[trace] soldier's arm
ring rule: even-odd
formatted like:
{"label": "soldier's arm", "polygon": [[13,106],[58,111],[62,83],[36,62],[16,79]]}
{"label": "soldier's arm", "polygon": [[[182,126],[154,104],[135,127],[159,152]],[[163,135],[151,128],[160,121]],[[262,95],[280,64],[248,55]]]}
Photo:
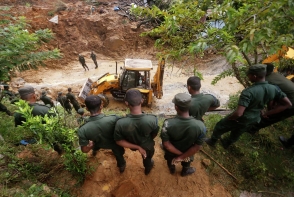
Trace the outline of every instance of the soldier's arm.
{"label": "soldier's arm", "polygon": [[271,115],[276,114],[285,110],[286,109],[290,108],[292,105],[292,104],[288,98],[289,97],[285,97],[279,100],[277,105],[271,110],[268,111],[263,114],[263,117],[267,118],[266,117]]}
{"label": "soldier's arm", "polygon": [[212,98],[211,106],[209,107],[208,111],[210,111],[214,110],[219,107],[220,107],[220,102],[215,96],[211,95],[210,95]]}
{"label": "soldier's arm", "polygon": [[173,146],[174,145],[169,142],[171,141],[167,141],[163,142],[163,145],[165,149],[172,153],[177,154],[175,155],[179,155],[184,154],[182,152]]}
{"label": "soldier's arm", "polygon": [[193,155],[198,152],[201,148],[203,146],[196,144],[194,144],[194,145],[187,150],[187,151],[174,159],[175,162],[179,161],[183,161],[184,159]]}
{"label": "soldier's arm", "polygon": [[116,141],[116,142],[118,145],[123,147],[132,149],[137,150],[140,152],[144,159],[147,157],[146,151],[141,147],[139,145],[133,144],[125,140],[118,140],[120,141]]}
{"label": "soldier's arm", "polygon": [[238,105],[237,109],[227,118],[230,120],[235,120],[242,116],[246,108],[246,107],[239,105]]}
{"label": "soldier's arm", "polygon": [[89,141],[89,144],[85,146],[81,146],[81,150],[83,153],[87,153],[92,149],[94,145],[93,141]]}

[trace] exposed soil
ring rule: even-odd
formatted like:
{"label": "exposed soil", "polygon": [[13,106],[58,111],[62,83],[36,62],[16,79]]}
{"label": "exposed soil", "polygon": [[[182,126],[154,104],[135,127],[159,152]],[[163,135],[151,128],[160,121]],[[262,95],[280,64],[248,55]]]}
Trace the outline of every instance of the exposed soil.
{"label": "exposed soil", "polygon": [[[55,39],[44,47],[48,49],[59,48],[64,55],[61,60],[48,62],[47,68],[17,73],[11,82],[11,86],[15,90],[24,84],[31,84],[39,91],[46,89],[51,97],[55,98],[58,91],[66,92],[68,87],[72,87],[73,91],[77,94],[87,78],[95,79],[106,72],[115,73],[115,60],[122,60],[129,58],[151,59],[156,67],[156,52],[153,47],[154,41],[149,38],[139,36],[143,29],[136,29],[136,23],[132,22],[112,10],[116,3],[112,0],[98,6],[94,14],[90,15],[90,6],[82,1],[64,1],[68,9],[56,13],[59,17],[59,24],[54,24],[48,21],[53,16],[48,16],[56,7],[58,1],[52,0],[35,1],[31,0],[31,7],[20,4],[12,9],[12,13],[26,16],[30,21],[31,27],[28,31],[32,31],[42,28],[50,28],[55,34]],[[200,153],[196,155],[193,165],[198,171],[192,176],[180,177],[180,166],[178,166],[176,175],[170,175],[163,156],[163,151],[159,148],[160,138],[156,138],[155,166],[150,175],[145,176],[140,153],[127,150],[125,155],[127,162],[127,167],[124,173],[120,174],[117,169],[115,159],[110,150],[101,150],[94,159],[98,159],[99,165],[94,174],[88,177],[77,193],[80,196],[123,196],[127,197],[148,196],[219,196],[231,196],[230,192],[219,183],[212,183],[201,161],[204,157]],[[227,64],[223,59],[217,56],[209,56],[211,58],[197,62],[200,71],[204,72],[204,80],[202,84],[202,91],[214,94],[220,99],[222,106],[226,103],[230,94],[242,89],[241,85],[233,78],[226,78],[215,86],[210,85],[212,79],[222,70],[226,68]],[[163,99],[159,100],[155,98],[151,109],[144,108],[144,110],[157,114],[163,113],[168,114],[176,114],[171,100],[176,93],[187,92],[185,85],[188,77],[193,75],[192,70],[169,66],[165,71],[163,88],[164,92]],[[80,53],[86,56],[86,63],[91,70],[85,72],[77,60]],[[124,104],[113,100],[110,96],[109,109],[125,109]],[[99,69],[94,69],[94,64],[90,58],[90,51],[96,52]],[[105,13],[98,14],[101,8]],[[15,5],[21,1],[14,0]],[[11,4],[11,0],[3,3]],[[218,177],[222,180],[227,177]]]}

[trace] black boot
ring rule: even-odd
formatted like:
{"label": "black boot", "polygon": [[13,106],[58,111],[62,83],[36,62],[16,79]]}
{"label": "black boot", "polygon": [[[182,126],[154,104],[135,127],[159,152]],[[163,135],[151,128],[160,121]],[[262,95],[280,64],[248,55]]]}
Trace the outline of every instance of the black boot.
{"label": "black boot", "polygon": [[194,173],[196,170],[194,167],[183,167],[181,172],[181,176],[186,176]]}
{"label": "black boot", "polygon": [[206,138],[205,141],[209,146],[215,146],[215,143],[216,145],[217,140],[210,138]]}
{"label": "black boot", "polygon": [[221,143],[224,149],[230,148],[228,147],[233,143],[231,142],[227,139],[221,139]]}
{"label": "black boot", "polygon": [[121,173],[123,173],[125,171],[126,165],[125,163],[123,166],[119,167],[120,174]]}
{"label": "black boot", "polygon": [[171,174],[174,174],[175,172],[175,165],[172,165],[170,161],[167,161],[167,164]]}

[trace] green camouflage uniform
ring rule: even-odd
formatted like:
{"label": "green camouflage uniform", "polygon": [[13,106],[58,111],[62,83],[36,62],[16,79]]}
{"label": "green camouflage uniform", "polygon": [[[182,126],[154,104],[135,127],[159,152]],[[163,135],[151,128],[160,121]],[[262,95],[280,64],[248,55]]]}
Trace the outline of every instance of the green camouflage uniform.
{"label": "green camouflage uniform", "polygon": [[189,115],[192,116],[198,120],[202,120],[203,122],[202,116],[207,112],[210,107],[219,107],[220,105],[220,104],[219,100],[212,95],[208,94],[204,94],[200,93],[201,94],[196,94],[191,96],[191,106],[189,110]]}
{"label": "green camouflage uniform", "polygon": [[77,100],[76,99],[74,94],[70,92],[69,91],[66,95],[66,97],[72,104],[76,111],[78,111],[80,108],[80,106]]}
{"label": "green camouflage uniform", "polygon": [[238,101],[238,105],[246,107],[244,113],[241,117],[236,120],[229,120],[228,118],[230,115],[219,121],[216,125],[214,129],[213,133],[211,137],[212,140],[216,140],[220,138],[224,133],[231,131],[230,136],[228,140],[229,143],[235,143],[243,133],[251,129],[253,125],[259,122],[261,118],[260,117],[260,113],[266,104],[273,100],[278,100],[284,98],[286,95],[274,86],[265,81],[263,82],[256,82],[251,86],[243,90]]}
{"label": "green camouflage uniform", "polygon": [[113,138],[115,124],[118,118],[114,115],[108,116],[103,115],[105,114],[100,114],[96,116],[91,116],[88,118],[86,123],[80,127],[78,131],[79,141],[80,146],[86,146],[89,144],[89,140],[93,141],[94,143],[94,150],[99,150],[100,148],[107,149],[111,149],[116,158],[117,162],[117,166],[120,167],[124,166],[126,162],[125,161],[123,156],[124,152],[124,148],[116,144],[116,143]]}
{"label": "green camouflage uniform", "polygon": [[130,114],[125,117],[118,120],[115,127],[114,138],[115,141],[125,140],[133,144],[139,145],[141,147],[146,151],[147,157],[143,160],[143,164],[146,170],[147,169],[151,169],[153,165],[152,162],[152,158],[154,154],[154,147],[155,143],[152,137],[152,136],[157,135],[159,128],[157,118],[156,116],[150,114],[146,114],[134,115]]}
{"label": "green camouflage uniform", "polygon": [[[205,127],[202,121],[196,120],[196,119],[192,117],[186,118],[178,116],[174,118],[166,119],[163,124],[163,126],[161,132],[161,138],[163,142],[165,142],[169,141],[173,146],[179,150],[184,153],[185,152],[194,145],[196,144],[198,145],[202,145],[204,141],[205,135]],[[170,152],[165,149],[165,154],[164,156],[167,161],[168,166],[171,167],[172,163],[171,165],[173,159],[178,156],[173,153]],[[192,162],[195,156],[191,156],[189,162],[181,162],[182,166],[185,167],[190,167],[191,160]]]}
{"label": "green camouflage uniform", "polygon": [[40,100],[42,100],[45,105],[49,105],[50,107],[54,107],[54,104],[51,98],[46,95],[42,95],[40,98]]}

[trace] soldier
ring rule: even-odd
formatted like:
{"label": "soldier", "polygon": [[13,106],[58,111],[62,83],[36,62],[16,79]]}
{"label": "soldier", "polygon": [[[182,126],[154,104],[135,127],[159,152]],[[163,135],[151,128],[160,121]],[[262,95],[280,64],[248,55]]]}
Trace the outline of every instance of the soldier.
{"label": "soldier", "polygon": [[99,68],[98,67],[98,65],[96,60],[96,56],[92,50],[91,55],[91,57],[95,65],[95,69]]}
{"label": "soldier", "polygon": [[116,158],[117,162],[117,166],[121,174],[125,171],[126,164],[125,160],[123,156],[124,152],[124,148],[116,144],[113,138],[113,136],[116,120],[117,122],[118,117],[114,115],[107,116],[101,113],[103,106],[100,97],[96,95],[86,96],[85,103],[86,107],[88,111],[90,111],[91,115],[85,124],[80,127],[78,131],[79,141],[81,148],[82,152],[86,153],[93,149],[93,154],[101,148],[106,149],[111,149]]}
{"label": "soldier", "polygon": [[78,102],[75,97],[76,96],[72,93],[72,89],[70,88],[68,88],[68,93],[66,95],[67,100],[69,100],[75,109],[77,113],[80,108],[80,106]]}
{"label": "soldier", "polygon": [[204,141],[206,128],[202,122],[189,115],[189,110],[191,102],[191,98],[188,94],[182,93],[178,93],[172,101],[175,105],[175,108],[177,112],[177,116],[174,118],[167,119],[164,121],[161,133],[161,136],[165,153],[164,157],[167,161],[167,164],[171,174],[175,173],[175,162],[181,162],[182,167],[181,176],[186,176],[195,172],[197,170],[189,165],[194,160],[194,154],[199,151]]}
{"label": "soldier", "polygon": [[4,112],[8,115],[11,116],[12,114],[7,108],[6,106],[1,103],[2,100],[4,96],[4,90],[3,92],[1,88],[0,90],[1,91],[0,94],[0,111]]}
{"label": "soldier", "polygon": [[46,95],[46,91],[44,91],[46,90],[42,91],[42,96],[41,94],[40,100],[42,100],[44,104],[49,106],[50,107],[54,107],[55,106],[54,103],[51,98]]}
{"label": "soldier", "polygon": [[[21,99],[27,101],[29,105],[29,106],[33,108],[32,113],[33,116],[35,116],[39,115],[43,117],[47,114],[49,114],[49,111],[50,108],[47,106],[36,103],[37,99],[34,88],[31,86],[25,86],[21,88],[18,91]],[[23,120],[25,123],[26,119],[19,113],[17,111],[14,115],[15,122],[15,126],[22,125]],[[50,114],[50,115],[54,115],[52,114]]]}
{"label": "soldier", "polygon": [[58,96],[56,100],[57,101],[58,101],[65,110],[70,114],[71,114],[72,107],[71,106],[69,101],[66,96],[64,96],[63,97],[62,92],[58,92]]}
{"label": "soldier", "polygon": [[85,61],[84,57],[80,54],[79,55],[79,61],[82,65],[86,72],[86,70],[87,68],[89,72],[89,69],[85,62]]}
{"label": "soldier", "polygon": [[[279,90],[274,86],[269,84],[265,80],[266,69],[266,65],[262,64],[258,64],[250,67],[247,73],[249,80],[255,84],[243,90],[240,96],[237,109],[231,114],[227,116],[218,122],[215,127],[211,138],[206,140],[206,143],[211,146],[214,146],[219,138],[225,133],[231,131],[229,138],[226,140],[221,140],[222,144],[224,148],[228,148],[232,143],[236,142],[243,133],[251,129],[252,126],[260,121],[260,113],[263,108],[267,103],[270,110],[262,114],[263,117],[267,117],[280,112],[290,107],[291,107],[291,103],[284,93]],[[273,100],[279,101],[279,105],[275,106],[275,108],[271,109],[271,104]]]}
{"label": "soldier", "polygon": [[3,96],[8,96],[9,99],[11,104],[13,104],[18,101],[19,101],[19,99],[15,93],[9,90],[9,85],[4,85]]}
{"label": "soldier", "polygon": [[273,72],[274,68],[273,64],[267,64],[267,73],[265,79],[269,83],[278,86],[281,90],[281,91],[285,93],[291,102],[292,103],[292,107],[280,112],[265,118],[261,118],[261,120],[257,125],[256,123],[252,129],[251,129],[250,133],[253,134],[257,132],[261,129],[269,126],[285,119],[293,116],[294,114],[294,83],[279,73],[275,72]]}
{"label": "soldier", "polygon": [[130,110],[130,114],[125,117],[118,120],[115,127],[114,138],[117,144],[123,147],[128,148],[134,151],[138,150],[142,154],[143,164],[145,168],[145,175],[148,175],[153,167],[154,163],[152,159],[154,152],[154,147],[155,143],[153,139],[155,138],[158,132],[159,128],[157,118],[156,116],[150,114],[146,114],[142,113],[141,109],[141,105],[143,101],[142,96],[139,90],[135,89],[130,89],[126,92],[125,99],[125,103]]}
{"label": "soldier", "polygon": [[194,76],[187,79],[187,88],[192,98],[190,107],[189,112],[190,116],[192,116],[198,120],[204,121],[203,120],[202,116],[206,113],[205,112],[213,110],[219,107],[221,105],[220,104],[219,100],[215,97],[213,95],[200,93],[201,83],[200,77],[196,77]]}

